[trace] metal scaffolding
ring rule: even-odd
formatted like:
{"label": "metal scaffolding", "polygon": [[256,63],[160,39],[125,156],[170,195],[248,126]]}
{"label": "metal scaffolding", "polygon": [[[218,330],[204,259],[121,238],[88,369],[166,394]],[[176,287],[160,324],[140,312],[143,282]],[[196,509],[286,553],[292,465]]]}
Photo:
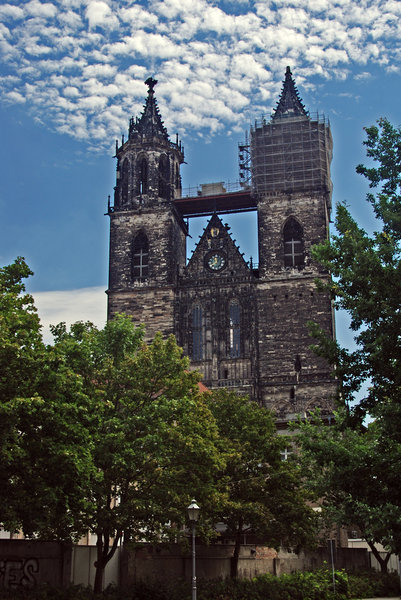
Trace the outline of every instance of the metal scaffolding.
{"label": "metal scaffolding", "polygon": [[252,183],[253,193],[260,194],[271,192],[292,192],[316,189],[325,189],[331,192],[330,165],[332,154],[332,139],[328,120],[317,114],[312,116],[307,115],[275,117],[268,122],[263,119],[252,126],[250,144]]}

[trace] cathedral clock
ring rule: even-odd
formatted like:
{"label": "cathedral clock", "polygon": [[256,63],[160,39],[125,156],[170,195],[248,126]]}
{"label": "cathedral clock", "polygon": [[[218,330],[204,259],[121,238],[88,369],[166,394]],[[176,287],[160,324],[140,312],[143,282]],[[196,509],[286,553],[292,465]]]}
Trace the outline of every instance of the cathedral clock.
{"label": "cathedral clock", "polygon": [[221,270],[225,268],[227,262],[225,254],[219,251],[214,251],[210,253],[205,257],[205,263],[207,267],[211,270],[216,272]]}

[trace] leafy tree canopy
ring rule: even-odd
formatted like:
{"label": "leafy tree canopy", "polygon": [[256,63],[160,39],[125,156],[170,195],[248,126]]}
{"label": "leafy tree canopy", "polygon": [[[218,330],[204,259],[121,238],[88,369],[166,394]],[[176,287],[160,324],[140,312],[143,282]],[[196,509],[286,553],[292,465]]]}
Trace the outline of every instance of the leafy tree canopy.
{"label": "leafy tree canopy", "polygon": [[[385,119],[380,119],[376,126],[366,128],[367,139],[364,143],[371,162],[370,166],[358,165],[357,172],[366,177],[371,190],[366,197],[376,216],[377,230],[370,235],[354,220],[345,204],[338,205],[336,215],[336,232],[331,239],[313,249],[314,258],[330,270],[334,279],[329,283],[319,282],[319,286],[330,290],[336,308],[346,310],[351,320],[351,328],[355,333],[356,350],[350,351],[329,339],[315,325],[311,325],[312,333],[320,340],[315,350],[333,363],[339,382],[339,399],[346,407],[337,414],[335,427],[324,428],[320,425],[303,424],[299,438],[303,451],[304,459],[309,465],[309,480],[322,498],[328,516],[338,523],[358,527],[376,555],[375,544],[381,542],[389,552],[401,553],[401,502],[398,479],[401,456],[401,183],[401,129],[393,126]],[[359,390],[363,382],[370,382],[366,397],[359,401],[355,401],[355,392]],[[368,413],[375,421],[366,428],[363,423]],[[384,571],[388,563],[378,558]]]}
{"label": "leafy tree canopy", "polygon": [[197,374],[188,370],[188,359],[184,357],[173,336],[164,341],[158,334],[150,345],[143,342],[143,328],[136,328],[129,318],[119,315],[100,330],[89,323],[75,323],[68,332],[63,324],[53,328],[55,339],[55,349],[83,382],[83,392],[90,401],[89,429],[93,448],[94,473],[88,485],[89,529],[97,535],[98,552],[95,590],[100,590],[103,570],[124,534],[125,540],[138,541],[166,540],[180,532],[172,524],[181,525],[185,518],[185,509],[192,497],[196,497],[206,514],[212,505],[217,502],[216,469],[222,466],[222,460],[216,444],[218,433],[213,419],[199,392]]}
{"label": "leafy tree canopy", "polygon": [[302,474],[295,460],[282,461],[282,452],[290,440],[277,434],[273,414],[247,398],[223,389],[210,395],[208,403],[219,429],[221,449],[227,460],[219,475],[219,480],[226,493],[225,501],[221,502],[216,516],[218,520],[226,525],[228,534],[236,538],[232,575],[236,576],[240,544],[245,533],[251,532],[262,538],[268,546],[277,548],[281,545],[297,547],[310,543],[316,532],[314,513],[306,503],[306,493],[302,486]]}
{"label": "leafy tree canopy", "polygon": [[[335,224],[337,233],[324,243],[313,248],[314,258],[328,268],[334,277],[328,285],[337,308],[347,310],[351,320],[351,327],[355,332],[356,350],[349,351],[323,338],[322,333],[313,328],[314,334],[319,336],[322,343],[319,350],[335,364],[341,387],[342,399],[350,402],[363,381],[370,379],[371,383],[367,396],[353,412],[361,419],[368,411],[374,416],[384,416],[391,404],[391,412],[400,418],[401,362],[401,168],[401,130],[392,126],[386,119],[380,119],[377,126],[366,128],[367,138],[365,142],[368,157],[373,159],[374,167],[359,165],[357,171],[367,177],[371,189],[375,189],[376,193],[368,193],[367,200],[372,206],[377,219],[378,230],[370,235],[357,224],[344,204],[338,205]],[[393,416],[387,421],[390,428]]]}
{"label": "leafy tree canopy", "polygon": [[[300,425],[300,432],[297,438],[302,448],[302,461],[305,480],[315,498],[320,500],[323,510],[323,518],[329,530],[333,523],[341,524],[350,530],[357,529],[368,544],[385,572],[391,552],[398,554],[401,552],[401,494],[399,482],[400,446],[382,435],[379,422],[371,422],[367,428],[355,429],[344,427],[345,416],[340,412],[336,416],[336,422],[329,427],[321,421],[318,415],[314,415],[314,422],[305,422]],[[376,544],[381,544],[389,551],[384,559],[377,550]]]}
{"label": "leafy tree canopy", "polygon": [[10,532],[22,528],[27,535],[41,534],[45,536],[67,539],[84,531],[86,524],[83,514],[86,507],[84,482],[91,467],[90,446],[85,422],[79,417],[86,406],[80,382],[72,371],[64,366],[52,348],[44,346],[41,335],[41,327],[32,296],[26,294],[23,280],[32,274],[22,257],[13,263],[0,269],[0,520]]}

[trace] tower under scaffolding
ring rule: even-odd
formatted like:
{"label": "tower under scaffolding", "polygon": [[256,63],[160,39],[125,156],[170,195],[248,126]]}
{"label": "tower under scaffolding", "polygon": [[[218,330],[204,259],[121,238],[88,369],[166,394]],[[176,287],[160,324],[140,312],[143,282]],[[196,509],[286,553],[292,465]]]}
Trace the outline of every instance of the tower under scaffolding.
{"label": "tower under scaffolding", "polygon": [[311,189],[324,188],[331,192],[330,165],[332,154],[332,140],[328,121],[322,116],[317,115],[312,118],[308,115],[273,117],[270,122],[263,121],[255,123],[251,130],[251,141],[250,148],[253,191],[258,194],[269,192],[293,192]]}
{"label": "tower under scaffolding", "polygon": [[289,67],[288,66],[281,96],[270,121],[263,119],[251,126],[250,156],[253,192],[257,194],[272,192],[283,192],[287,193],[317,189],[331,191],[330,164],[332,156],[332,139],[328,119],[318,114],[311,116],[300,99]]}
{"label": "tower under scaffolding", "polygon": [[251,166],[250,145],[249,141],[248,132],[245,132],[245,141],[238,144],[239,171],[239,180],[241,188],[251,188]]}

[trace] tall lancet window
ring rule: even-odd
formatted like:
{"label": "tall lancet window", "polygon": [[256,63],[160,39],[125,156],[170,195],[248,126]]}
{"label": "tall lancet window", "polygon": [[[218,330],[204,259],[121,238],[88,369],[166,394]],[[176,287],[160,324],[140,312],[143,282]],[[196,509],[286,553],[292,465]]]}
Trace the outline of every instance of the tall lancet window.
{"label": "tall lancet window", "polygon": [[149,268],[148,266],[149,252],[148,241],[147,237],[144,232],[139,232],[135,238],[133,243],[132,262],[132,277],[137,280],[141,280],[147,277]]}
{"label": "tall lancet window", "polygon": [[240,357],[241,353],[240,346],[241,348],[241,328],[240,324],[241,314],[239,303],[234,301],[229,306],[229,354],[231,358],[236,358]]}
{"label": "tall lancet window", "polygon": [[121,198],[122,204],[126,204],[128,201],[129,178],[129,163],[128,159],[125,159],[122,166],[121,177]]}
{"label": "tall lancet window", "polygon": [[162,155],[159,160],[158,175],[159,176],[158,183],[158,193],[159,197],[168,200],[170,197],[170,189],[169,182],[170,178],[169,167],[169,161],[167,155]]}
{"label": "tall lancet window", "polygon": [[198,361],[203,359],[203,320],[202,309],[199,305],[195,305],[192,310],[192,360]]}
{"label": "tall lancet window", "polygon": [[299,267],[304,265],[304,251],[302,238],[303,234],[302,228],[295,218],[290,218],[285,225],[283,233],[284,243],[284,265],[287,267]]}
{"label": "tall lancet window", "polygon": [[138,158],[136,165],[137,191],[137,195],[148,194],[148,163],[145,157]]}

